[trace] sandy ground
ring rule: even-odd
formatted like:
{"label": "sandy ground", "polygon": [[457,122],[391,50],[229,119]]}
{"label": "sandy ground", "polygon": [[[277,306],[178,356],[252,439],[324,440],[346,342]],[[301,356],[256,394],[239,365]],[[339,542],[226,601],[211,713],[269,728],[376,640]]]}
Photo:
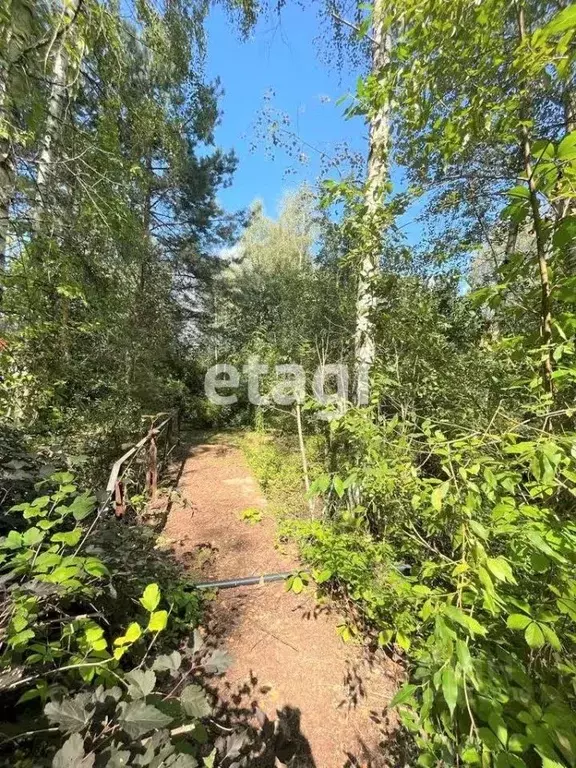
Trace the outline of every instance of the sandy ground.
{"label": "sandy ground", "polygon": [[[318,605],[311,589],[300,595],[286,592],[283,582],[220,591],[210,608],[209,631],[222,642],[235,661],[217,688],[223,705],[245,717],[259,709],[276,722],[275,730],[283,735],[270,765],[297,768],[376,768],[392,765],[390,751],[382,749],[395,727],[385,708],[398,685],[399,668],[384,656],[369,657],[357,646],[343,643],[335,630],[341,620],[330,605]],[[164,531],[178,554],[203,581],[295,570],[298,566],[294,552],[281,551],[276,542],[276,521],[266,513],[266,500],[238,448],[223,444],[202,444],[192,447],[181,468],[178,488],[184,503],[172,505]],[[246,508],[260,508],[263,513],[262,521],[252,525],[239,517]]]}

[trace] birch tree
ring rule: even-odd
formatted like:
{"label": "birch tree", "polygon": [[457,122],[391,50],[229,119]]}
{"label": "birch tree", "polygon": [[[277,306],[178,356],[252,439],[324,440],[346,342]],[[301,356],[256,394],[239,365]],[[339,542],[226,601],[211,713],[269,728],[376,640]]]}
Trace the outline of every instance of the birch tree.
{"label": "birch tree", "polygon": [[42,221],[42,213],[47,204],[50,193],[50,185],[56,157],[55,148],[62,126],[68,93],[70,72],[70,49],[75,46],[74,24],[81,9],[83,0],[70,0],[70,2],[58,3],[55,10],[56,21],[53,34],[49,44],[45,59],[48,64],[46,68],[46,78],[50,85],[46,111],[46,119],[43,134],[40,141],[36,180],[36,194],[33,206],[33,225],[36,233],[39,229]]}
{"label": "birch tree", "polygon": [[[366,235],[362,243],[362,251],[359,265],[355,339],[355,359],[358,405],[366,405],[369,399],[369,374],[375,360],[376,349],[373,315],[376,307],[375,284],[378,275],[382,240],[382,218],[380,214],[387,180],[389,175],[388,160],[388,147],[390,135],[390,104],[385,94],[373,107],[369,115],[369,144],[367,178],[365,189],[366,220],[364,224]],[[385,0],[375,0],[373,11],[372,78],[377,80],[389,61],[391,40],[386,14]]]}
{"label": "birch tree", "polygon": [[11,43],[12,31],[11,20],[8,16],[2,30],[0,65],[0,277],[4,273],[6,265],[6,257],[8,238],[10,208],[12,199],[14,170],[12,156],[12,150],[10,138],[11,130],[9,113],[7,85],[8,73],[8,61],[7,54]]}

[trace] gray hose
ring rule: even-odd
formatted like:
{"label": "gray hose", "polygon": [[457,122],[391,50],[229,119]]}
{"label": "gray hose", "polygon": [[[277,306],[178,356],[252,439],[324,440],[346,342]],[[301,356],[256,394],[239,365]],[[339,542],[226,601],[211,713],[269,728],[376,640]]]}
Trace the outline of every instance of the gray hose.
{"label": "gray hose", "polygon": [[196,589],[222,589],[254,585],[271,582],[282,581],[290,577],[293,573],[279,573],[234,579],[201,583],[194,585]]}
{"label": "gray hose", "polygon": [[[294,574],[289,572],[287,573],[279,573],[225,580],[208,582],[195,584],[194,588],[202,590],[236,588],[234,587],[257,585],[263,583],[282,581],[287,579]],[[400,564],[395,567],[400,573],[406,573],[410,571],[410,566],[406,564]]]}

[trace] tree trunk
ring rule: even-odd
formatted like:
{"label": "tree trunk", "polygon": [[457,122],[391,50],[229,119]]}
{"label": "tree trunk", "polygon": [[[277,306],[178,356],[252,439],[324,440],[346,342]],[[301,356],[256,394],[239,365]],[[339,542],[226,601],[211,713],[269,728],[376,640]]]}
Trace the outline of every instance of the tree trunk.
{"label": "tree trunk", "polygon": [[[363,246],[363,253],[359,271],[356,307],[355,356],[357,393],[357,403],[362,406],[369,402],[369,375],[375,359],[374,314],[376,303],[374,288],[379,268],[379,261],[381,253],[381,242],[380,233],[374,230],[377,226],[377,214],[381,208],[385,182],[388,176],[389,104],[387,100],[370,120],[370,129],[368,165],[365,198],[367,213],[367,227],[368,235]],[[389,32],[385,27],[385,0],[375,0],[374,7],[372,69],[373,74],[377,75],[389,62],[391,41]]]}
{"label": "tree trunk", "polygon": [[[6,266],[10,214],[10,210],[14,189],[14,167],[11,142],[9,138],[10,132],[9,126],[10,122],[9,118],[10,112],[8,104],[8,63],[3,56],[0,60],[0,125],[2,129],[0,143],[0,278],[5,274]],[[4,50],[8,52],[11,36],[11,28],[9,24],[2,43]],[[0,298],[2,294],[2,288],[0,284]]]}
{"label": "tree trunk", "polygon": [[[139,255],[140,259],[137,284],[134,296],[134,305],[132,311],[132,324],[136,334],[140,334],[142,329],[146,328],[146,315],[149,305],[148,289],[152,271],[152,239],[151,230],[153,182],[152,158],[150,152],[145,159],[146,179],[142,204],[142,229],[144,241],[144,246]],[[131,387],[136,383],[138,363],[138,353],[142,345],[136,341],[136,337],[133,336],[130,364],[130,371],[128,380]]]}
{"label": "tree trunk", "polygon": [[[525,115],[521,115],[522,119],[522,126],[521,133],[522,137],[521,146],[524,163],[524,169],[529,190],[532,219],[536,241],[536,245],[541,291],[540,320],[540,336],[545,352],[542,364],[542,380],[543,388],[546,393],[553,393],[553,382],[552,375],[553,371],[551,341],[552,336],[551,287],[546,256],[546,250],[545,235],[536,185],[533,175],[533,169],[531,159],[531,142],[526,122]],[[518,2],[518,28],[520,41],[524,42],[526,38],[526,28],[523,4]]]}
{"label": "tree trunk", "polygon": [[82,0],[74,0],[64,6],[62,22],[63,28],[61,33],[57,39],[53,53],[53,64],[50,76],[51,87],[48,99],[47,116],[44,132],[40,145],[36,182],[36,192],[33,211],[33,228],[35,232],[39,231],[42,221],[44,211],[48,201],[55,157],[55,144],[61,131],[69,84],[68,80],[69,70],[69,56],[67,48],[67,42],[74,19],[78,12]]}
{"label": "tree trunk", "polygon": [[[563,103],[566,135],[576,130],[576,95],[572,86],[568,86],[564,94]],[[569,274],[576,274],[576,243],[572,242],[568,244],[567,251],[566,266]],[[573,216],[576,214],[576,206],[573,199],[569,198],[562,201],[558,216],[558,220],[570,215]]]}

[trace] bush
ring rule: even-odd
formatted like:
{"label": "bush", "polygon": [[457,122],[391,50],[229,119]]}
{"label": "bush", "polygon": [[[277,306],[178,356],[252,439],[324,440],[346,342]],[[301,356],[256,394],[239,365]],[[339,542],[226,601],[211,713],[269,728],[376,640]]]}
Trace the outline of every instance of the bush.
{"label": "bush", "polygon": [[191,636],[200,614],[199,598],[169,557],[154,550],[154,538],[143,530],[103,522],[103,508],[97,509],[95,496],[79,490],[72,473],[58,472],[37,484],[37,496],[12,507],[6,517],[11,529],[0,542],[2,593],[1,630],[4,649],[0,658],[0,692],[4,710],[11,717],[2,727],[1,760],[11,766],[51,765],[55,768],[162,764],[180,768],[213,764],[215,755],[205,723],[213,708],[201,683],[206,674],[223,673],[230,661],[224,652],[205,645],[200,633],[195,630],[191,649],[181,642]]}
{"label": "bush", "polygon": [[549,768],[576,764],[576,526],[574,518],[576,487],[576,457],[573,434],[532,430],[526,422],[470,434],[426,422],[372,421],[366,415],[351,411],[335,427],[335,436],[349,444],[348,466],[341,460],[339,475],[320,475],[315,489],[325,494],[333,518],[328,522],[301,523],[295,527],[318,582],[344,590],[361,627],[385,646],[395,644],[407,654],[410,680],[391,704],[399,708],[401,721],[413,735],[420,752],[420,766],[471,764],[518,768],[541,764]]}

